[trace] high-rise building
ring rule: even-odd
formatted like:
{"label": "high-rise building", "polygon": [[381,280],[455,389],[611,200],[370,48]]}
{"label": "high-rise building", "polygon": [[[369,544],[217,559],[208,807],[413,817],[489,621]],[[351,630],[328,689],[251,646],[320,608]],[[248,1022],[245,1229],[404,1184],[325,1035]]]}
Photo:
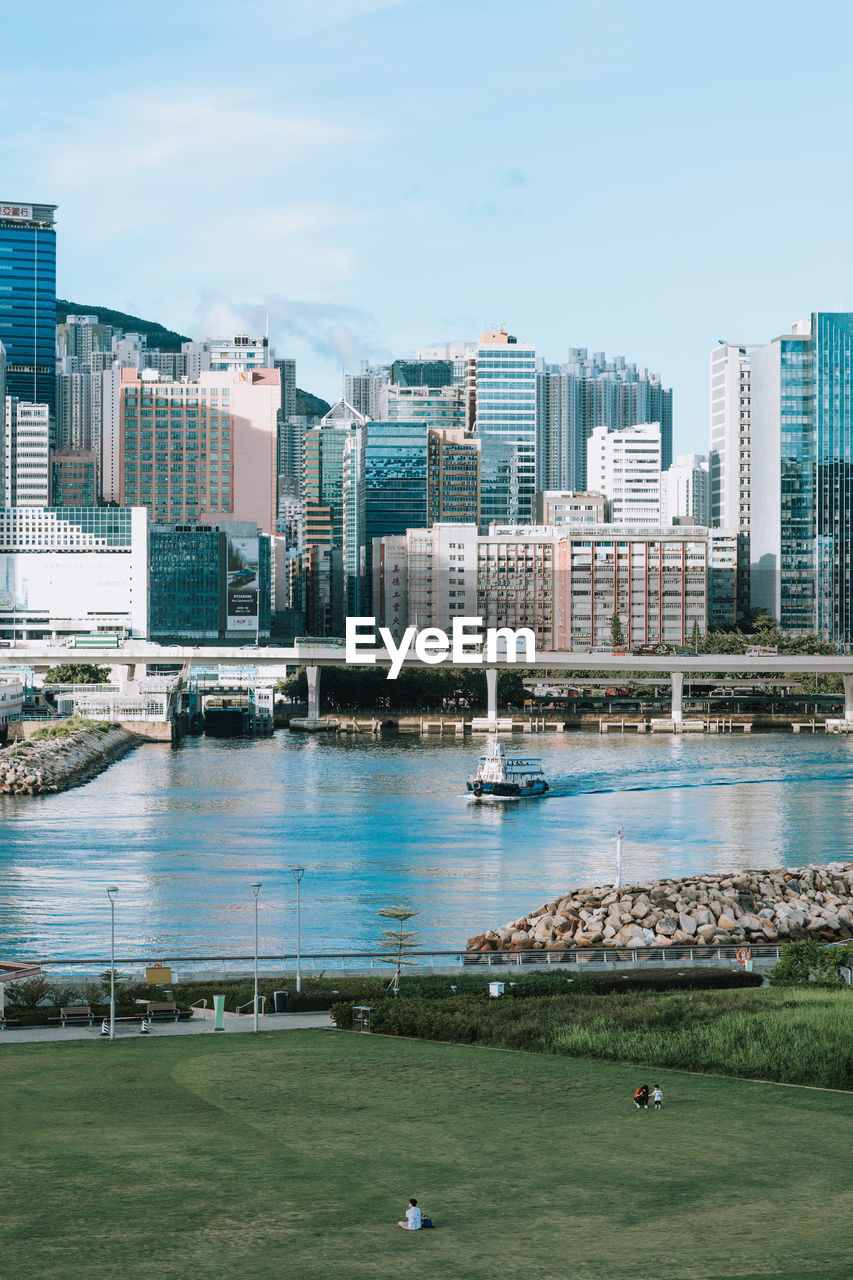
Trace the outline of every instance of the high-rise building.
{"label": "high-rise building", "polygon": [[608,360],[603,352],[589,354],[586,348],[570,348],[567,362],[559,364],[540,364],[537,376],[537,489],[581,491],[592,487],[587,472],[587,442],[593,430],[602,426],[611,431],[649,422],[660,422],[662,467],[668,468],[672,460],[672,390],[663,386],[660,375],[628,362],[621,356]]}
{"label": "high-rise building", "polygon": [[430,527],[437,522],[466,523],[477,524],[480,510],[480,439],[469,435],[460,429],[441,429],[430,427],[428,431],[427,450],[427,522]]}
{"label": "high-rise building", "polygon": [[654,423],[632,426],[614,432],[602,427],[594,428],[587,443],[587,473],[591,492],[602,493],[607,500],[610,523],[624,525],[659,525],[661,517],[661,441],[660,424]]}
{"label": "high-rise building", "polygon": [[406,386],[391,383],[383,387],[379,396],[379,411],[376,418],[385,421],[423,421],[431,428],[443,428],[465,430],[467,426],[467,406],[464,388],[446,385],[436,386],[425,384]]}
{"label": "high-rise building", "polygon": [[[270,537],[260,533],[255,523],[223,521],[216,524],[184,525],[151,524],[148,537],[149,638],[160,643],[213,642],[246,642],[247,638],[269,639],[271,606]],[[238,562],[254,569],[254,579],[246,579],[247,569],[234,567]]]}
{"label": "high-rise building", "polygon": [[750,345],[720,342],[710,355],[710,521],[714,527],[737,528],[741,533],[749,534],[751,518],[751,388]]}
{"label": "high-rise building", "polygon": [[689,454],[680,456],[663,474],[661,480],[661,521],[664,526],[681,521],[696,526],[710,526],[710,483],[709,460],[707,455]]}
{"label": "high-rise building", "polygon": [[455,615],[481,617],[485,627],[528,627],[534,631],[538,651],[586,650],[611,643],[613,615],[618,614],[627,645],[691,643],[696,631],[704,635],[710,622],[732,626],[736,620],[735,608],[739,536],[737,532],[685,527],[625,529],[611,524],[585,526],[493,526],[485,536],[469,525],[437,524],[431,529],[411,529],[404,535],[375,539],[372,550],[373,590],[371,612],[398,637],[406,625],[449,627]]}
{"label": "high-rise building", "polygon": [[94,453],[90,450],[70,447],[54,451],[51,455],[51,505],[55,508],[78,508],[97,506],[96,481],[96,461]]}
{"label": "high-rise building", "polygon": [[4,474],[4,502],[7,507],[21,506],[30,508],[47,507],[50,501],[50,449],[51,433],[50,408],[48,404],[33,404],[20,400],[12,395],[7,395],[5,405]]}
{"label": "high-rise building", "polygon": [[0,261],[3,273],[3,288],[0,306],[0,341],[5,346],[7,362],[7,393],[27,403],[48,405],[51,418],[55,410],[56,283],[56,236],[54,214],[57,206],[0,201]]}
{"label": "high-rise building", "polygon": [[484,333],[476,347],[475,366],[475,428],[481,442],[481,478],[480,525],[485,530],[492,521],[515,523],[529,521],[536,487],[536,383],[535,350],[532,345],[518,343],[516,338],[502,329]]}
{"label": "high-rise building", "polygon": [[431,360],[430,359],[396,359],[391,367],[390,383],[399,387],[421,387],[440,388],[458,385],[455,375],[453,361],[445,358]]}
{"label": "high-rise building", "polygon": [[93,430],[92,394],[93,380],[89,368],[82,371],[67,372],[62,368],[56,375],[56,422],[55,439],[58,448],[89,448],[92,442]]}
{"label": "high-rise building", "polygon": [[344,515],[344,450],[347,439],[358,426],[363,426],[367,421],[342,399],[329,410],[318,426],[306,433],[303,442],[303,462],[302,495],[304,507],[303,541],[305,546],[324,545],[343,546]]}
{"label": "high-rise building", "polygon": [[754,607],[768,608],[784,630],[818,633],[822,638],[845,646],[853,643],[853,381],[853,313],[818,312],[751,354],[751,600]]}
{"label": "high-rise building", "polygon": [[111,477],[111,487],[120,505],[145,506],[157,521],[207,522],[224,517],[256,523],[265,534],[276,531],[276,429],[280,392],[277,370],[264,368],[238,371],[202,372],[196,381],[163,379],[155,370],[120,369],[119,445],[114,454],[118,472]]}
{"label": "high-rise building", "polygon": [[294,358],[282,358],[274,360],[274,367],[279,370],[281,381],[281,412],[284,419],[296,414],[296,363]]}
{"label": "high-rise building", "polygon": [[359,374],[344,374],[344,389],[343,398],[359,413],[369,420],[378,419],[380,415],[379,406],[379,398],[382,388],[390,381],[390,366],[386,365],[371,366],[368,361],[362,361]]}
{"label": "high-rise building", "polygon": [[267,337],[254,337],[242,333],[229,338],[211,338],[198,342],[182,342],[181,352],[187,363],[187,375],[195,380],[201,372],[250,372],[257,369],[268,369],[276,367],[275,355]]}
{"label": "high-rise building", "polygon": [[404,533],[407,529],[425,527],[427,515],[427,428],[424,423],[371,421],[350,432],[344,447],[344,571],[347,583],[348,614],[359,614],[369,603],[373,538]]}

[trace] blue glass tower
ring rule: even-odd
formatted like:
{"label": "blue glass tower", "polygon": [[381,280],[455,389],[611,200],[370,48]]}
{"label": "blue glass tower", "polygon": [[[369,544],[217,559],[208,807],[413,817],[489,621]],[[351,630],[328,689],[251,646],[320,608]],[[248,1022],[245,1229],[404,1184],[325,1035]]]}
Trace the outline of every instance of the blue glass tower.
{"label": "blue glass tower", "polygon": [[425,528],[427,523],[427,448],[428,428],[426,422],[371,422],[357,428],[346,443],[344,457],[344,556],[349,614],[363,612],[368,603],[373,539],[406,532],[409,528]]}
{"label": "blue glass tower", "polygon": [[796,324],[793,331],[751,354],[751,411],[752,457],[751,494],[751,597],[752,605],[767,608],[785,631],[818,633],[823,639],[845,646],[853,644],[853,369],[853,313],[818,313]]}
{"label": "blue glass tower", "polygon": [[55,413],[56,281],[56,235],[54,223],[55,205],[39,205],[0,201],[0,341],[6,349],[6,392],[25,402],[48,403],[52,418]]}

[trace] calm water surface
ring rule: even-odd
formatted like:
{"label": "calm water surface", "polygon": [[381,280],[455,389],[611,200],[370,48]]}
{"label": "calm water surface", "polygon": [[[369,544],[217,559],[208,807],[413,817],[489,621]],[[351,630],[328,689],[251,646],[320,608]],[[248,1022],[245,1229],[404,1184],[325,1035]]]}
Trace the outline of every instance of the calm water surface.
{"label": "calm water surface", "polygon": [[260,945],[268,953],[295,947],[294,887],[288,868],[304,864],[302,927],[304,951],[359,950],[376,943],[379,907],[405,901],[421,908],[417,922],[423,947],[456,948],[470,935],[518,916],[568,887],[612,881],[615,831],[625,831],[625,879],[733,868],[790,865],[849,858],[853,832],[853,740],[780,734],[717,738],[608,736],[587,733],[512,738],[512,752],[540,754],[553,791],[544,800],[473,805],[464,796],[464,782],[484,742],[394,737],[375,740],[329,740],[279,732],[273,738],[253,741],[189,738],[176,748],[146,744],[82,788],[45,798],[0,798],[0,950],[10,956],[52,959],[103,955],[110,922],[104,885],[117,883],[116,954],[152,956],[247,954],[253,949],[252,881],[261,880]]}

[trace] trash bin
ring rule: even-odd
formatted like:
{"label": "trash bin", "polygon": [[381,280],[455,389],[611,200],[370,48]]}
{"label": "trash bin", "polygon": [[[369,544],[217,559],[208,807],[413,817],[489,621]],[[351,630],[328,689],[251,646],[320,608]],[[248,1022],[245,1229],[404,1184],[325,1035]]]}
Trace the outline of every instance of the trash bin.
{"label": "trash bin", "polygon": [[365,1033],[370,1033],[370,1014],[372,1010],[372,1006],[354,1006],[353,1011],[353,1030]]}
{"label": "trash bin", "polygon": [[274,992],[274,1013],[281,1014],[286,1012],[290,993],[286,990],[278,990]]}
{"label": "trash bin", "polygon": [[489,985],[489,993],[490,997],[499,997],[504,994],[505,984],[501,982],[491,982]]}

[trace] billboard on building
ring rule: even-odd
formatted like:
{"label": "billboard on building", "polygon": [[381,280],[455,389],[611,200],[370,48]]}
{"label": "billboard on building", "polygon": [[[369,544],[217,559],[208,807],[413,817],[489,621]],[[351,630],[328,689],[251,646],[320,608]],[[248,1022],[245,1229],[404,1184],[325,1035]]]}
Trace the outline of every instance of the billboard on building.
{"label": "billboard on building", "polygon": [[243,631],[257,634],[259,621],[259,536],[240,537],[227,534],[227,631]]}

